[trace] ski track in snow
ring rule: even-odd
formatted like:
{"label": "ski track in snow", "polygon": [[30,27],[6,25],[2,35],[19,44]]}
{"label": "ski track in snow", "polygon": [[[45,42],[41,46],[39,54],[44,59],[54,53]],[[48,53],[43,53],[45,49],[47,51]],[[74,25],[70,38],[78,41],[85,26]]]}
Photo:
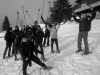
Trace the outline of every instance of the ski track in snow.
{"label": "ski track in snow", "polygon": [[[89,46],[90,50],[92,53],[93,54],[85,55],[81,55],[81,53],[77,54],[75,52],[77,49],[77,42],[78,28],[78,24],[72,23],[68,24],[68,23],[64,25],[61,26],[59,32],[58,31],[59,48],[61,52],[60,53],[60,54],[55,53],[53,54],[49,51],[51,51],[51,48],[49,47],[44,48],[45,57],[47,60],[46,64],[50,66],[53,66],[53,69],[49,71],[41,69],[40,70],[40,66],[39,66],[33,62],[32,63],[32,67],[28,67],[27,70],[30,75],[99,75],[100,73],[100,27],[99,23],[100,25],[100,20],[94,20],[92,23],[92,29],[89,33]],[[18,75],[22,68],[22,62],[21,60],[15,61],[14,62],[14,57],[8,58],[3,60],[2,58],[5,47],[5,43],[4,38],[0,38],[0,52],[1,50],[0,55],[0,75]],[[82,45],[84,51],[84,44],[82,41]],[[54,51],[56,51],[56,48],[54,44]],[[0,34],[0,36],[3,36],[4,34],[5,33]],[[18,58],[20,58],[20,55],[18,55]],[[22,75],[22,72],[19,74]]]}

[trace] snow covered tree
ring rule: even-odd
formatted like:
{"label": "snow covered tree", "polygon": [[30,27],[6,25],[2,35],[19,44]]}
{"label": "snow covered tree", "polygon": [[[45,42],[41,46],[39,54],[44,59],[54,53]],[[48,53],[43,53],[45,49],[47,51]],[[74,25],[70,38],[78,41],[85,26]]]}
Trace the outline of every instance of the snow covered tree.
{"label": "snow covered tree", "polygon": [[54,0],[53,7],[50,8],[50,13],[51,11],[50,18],[51,22],[56,23],[54,22],[60,23],[65,21],[66,22],[71,19],[72,9],[70,3],[69,5],[69,0],[56,0],[55,2]]}
{"label": "snow covered tree", "polygon": [[10,26],[9,20],[7,16],[6,15],[3,23],[2,28],[3,31],[7,30]]}

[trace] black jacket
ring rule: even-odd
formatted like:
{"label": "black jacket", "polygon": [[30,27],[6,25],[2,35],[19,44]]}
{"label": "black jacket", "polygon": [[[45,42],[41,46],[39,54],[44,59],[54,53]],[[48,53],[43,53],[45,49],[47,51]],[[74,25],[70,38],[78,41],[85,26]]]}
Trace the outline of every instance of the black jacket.
{"label": "black jacket", "polygon": [[42,43],[44,35],[44,31],[43,33],[42,29],[38,29],[40,30],[37,30],[36,35],[35,42],[38,44]]}
{"label": "black jacket", "polygon": [[82,19],[77,19],[75,16],[75,14],[73,17],[75,21],[79,23],[79,31],[81,32],[86,31],[90,31],[91,29],[91,23],[94,18],[95,18],[96,14],[96,13],[97,12],[93,11],[92,17],[88,16],[85,17],[87,18],[85,18],[81,20]]}
{"label": "black jacket", "polygon": [[8,31],[5,33],[4,39],[8,42],[13,42],[14,38],[14,36],[12,32]]}

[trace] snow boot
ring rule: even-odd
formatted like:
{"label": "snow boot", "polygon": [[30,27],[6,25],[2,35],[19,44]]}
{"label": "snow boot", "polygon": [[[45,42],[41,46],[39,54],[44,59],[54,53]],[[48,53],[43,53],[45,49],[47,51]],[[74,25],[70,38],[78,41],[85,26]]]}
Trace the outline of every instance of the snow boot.
{"label": "snow boot", "polygon": [[54,67],[48,66],[46,66],[42,69],[46,70],[50,70]]}
{"label": "snow boot", "polygon": [[74,53],[78,53],[84,51],[82,50],[78,50]]}
{"label": "snow boot", "polygon": [[51,50],[51,53],[55,53],[54,50]]}
{"label": "snow boot", "polygon": [[87,55],[92,53],[88,51],[89,52],[83,52],[82,55]]}
{"label": "snow boot", "polygon": [[60,53],[60,50],[57,50],[57,53]]}

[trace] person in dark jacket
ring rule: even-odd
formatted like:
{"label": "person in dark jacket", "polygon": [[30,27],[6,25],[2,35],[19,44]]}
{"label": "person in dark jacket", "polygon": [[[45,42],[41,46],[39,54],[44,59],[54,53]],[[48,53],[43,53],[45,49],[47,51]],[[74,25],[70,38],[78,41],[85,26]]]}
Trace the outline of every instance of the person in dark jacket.
{"label": "person in dark jacket", "polygon": [[43,18],[41,14],[41,18],[45,25],[45,29],[44,40],[43,44],[44,48],[47,40],[47,46],[49,46],[50,33],[50,32],[47,27],[47,23],[48,24]]}
{"label": "person in dark jacket", "polygon": [[[78,41],[78,51],[77,49],[76,53],[83,51],[81,46],[82,38],[83,38],[84,43],[85,47],[85,51],[82,53],[87,55],[88,53],[89,55],[89,51],[88,38],[88,33],[91,29],[91,23],[94,18],[95,18],[96,14],[95,10],[91,9],[91,13],[87,12],[89,13],[86,12],[82,13],[81,12],[80,19],[77,19],[74,13],[73,16],[73,17],[75,21],[79,23],[79,28]],[[89,15],[90,13],[91,15],[92,16]]]}
{"label": "person in dark jacket", "polygon": [[37,50],[33,50],[38,48],[35,46],[36,45],[32,43],[32,40],[30,40],[29,36],[27,36],[23,35],[21,39],[22,43],[21,44],[21,54],[23,61],[23,69],[22,67],[23,71],[23,75],[28,75],[26,70],[28,65],[31,66],[33,65],[29,63],[32,61],[39,65],[45,69],[50,69],[50,67],[45,65],[43,62],[41,62],[39,58],[35,56],[33,52],[36,51],[38,51],[38,53],[42,54],[41,51]]}
{"label": "person in dark jacket", "polygon": [[17,58],[18,51],[20,54],[20,31],[18,26],[15,26],[14,35],[14,50],[15,60],[19,60]]}
{"label": "person in dark jacket", "polygon": [[[37,43],[39,42],[36,42],[37,35],[37,31],[40,26],[39,26],[37,21],[35,21],[35,25],[32,27],[33,37],[33,41],[38,49],[38,44]],[[38,58],[38,54],[37,51],[35,51],[35,54]]]}
{"label": "person in dark jacket", "polygon": [[[42,43],[44,35],[43,31],[40,26],[39,28],[38,26],[38,30],[37,28],[36,33],[35,44],[37,48],[40,47],[42,54],[41,53],[41,58],[43,61],[47,61],[46,60],[44,56],[44,52]],[[36,55],[38,56],[37,53]]]}
{"label": "person in dark jacket", "polygon": [[33,33],[34,35],[34,39],[36,36],[36,32],[38,28],[39,27],[41,26],[37,24],[39,23],[36,21],[35,20],[35,24],[32,28]]}
{"label": "person in dark jacket", "polygon": [[10,51],[11,53],[11,48],[13,40],[12,28],[10,27],[6,32],[4,39],[6,40],[6,47],[3,55],[3,59],[5,59],[5,56],[8,49],[8,57],[10,57],[11,56]]}

